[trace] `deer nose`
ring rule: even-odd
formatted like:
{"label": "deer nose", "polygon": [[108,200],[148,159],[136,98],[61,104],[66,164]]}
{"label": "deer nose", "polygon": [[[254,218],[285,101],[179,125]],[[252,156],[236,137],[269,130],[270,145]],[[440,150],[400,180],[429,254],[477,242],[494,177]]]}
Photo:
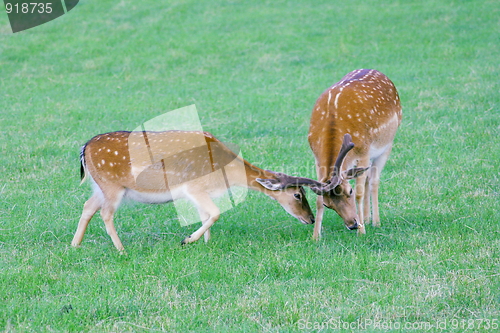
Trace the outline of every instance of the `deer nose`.
{"label": "deer nose", "polygon": [[315,222],[315,218],[312,214],[310,217],[311,224],[314,224]]}
{"label": "deer nose", "polygon": [[353,225],[351,226],[346,227],[350,230],[353,230],[358,229],[359,225],[357,221],[355,220]]}

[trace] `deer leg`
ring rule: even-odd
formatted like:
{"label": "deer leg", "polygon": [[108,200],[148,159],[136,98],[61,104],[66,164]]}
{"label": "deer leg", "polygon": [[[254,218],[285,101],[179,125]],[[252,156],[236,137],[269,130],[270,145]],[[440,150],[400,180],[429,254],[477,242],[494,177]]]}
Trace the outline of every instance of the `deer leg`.
{"label": "deer leg", "polygon": [[[323,195],[317,195],[316,200],[316,215],[313,233],[313,239],[317,241],[321,238],[322,224],[324,213],[324,204]],[[328,176],[326,168],[320,166],[316,159],[316,172],[319,180],[322,182],[326,181]]]}
{"label": "deer leg", "polygon": [[207,229],[204,234],[204,239],[205,243],[208,243],[211,237],[210,230],[211,229]]}
{"label": "deer leg", "polygon": [[105,197],[105,201],[101,209],[101,216],[105,224],[106,231],[111,238],[115,247],[121,252],[123,252],[124,248],[117,234],[113,221],[115,212],[118,207],[125,192],[124,190],[115,190],[117,189],[103,193]]}
{"label": "deer leg", "polygon": [[[364,221],[364,211],[365,195],[369,195],[365,191],[367,176],[366,172],[356,178],[355,187],[355,197],[358,215],[359,219],[358,224],[359,224],[358,229],[358,234],[366,234],[365,228]],[[358,167],[365,168],[369,166],[369,159],[364,159],[359,161]]]}
{"label": "deer leg", "polygon": [[118,251],[123,252],[124,248],[118,236],[114,225],[113,218],[115,210],[116,209],[114,209],[108,205],[105,205],[101,210],[101,216],[105,224],[106,230],[106,231],[111,238],[115,247],[116,247]]}
{"label": "deer leg", "polygon": [[316,201],[316,216],[313,234],[313,239],[318,241],[321,236],[322,221],[324,212],[323,200],[323,196],[322,195],[318,195]]}
{"label": "deer leg", "polygon": [[380,180],[380,175],[386,163],[392,149],[392,144],[383,154],[373,161],[372,171],[370,169],[370,182],[372,202],[373,219],[372,222],[373,226],[380,226],[380,221],[378,199],[378,192]]}
{"label": "deer leg", "polygon": [[378,195],[379,181],[377,180],[378,181],[373,181],[372,186],[372,194],[371,194],[373,202],[373,214],[372,225],[379,228],[380,224],[379,208],[378,201]]}
{"label": "deer leg", "polygon": [[363,214],[364,218],[364,222],[369,222],[371,217],[370,214],[370,196],[371,192],[370,185],[370,180],[371,178],[369,174],[366,178],[364,191],[365,191],[363,203],[363,210],[364,208]]}
{"label": "deer leg", "polygon": [[220,211],[218,207],[214,204],[212,200],[208,194],[199,195],[195,198],[191,198],[195,203],[198,208],[199,213],[202,221],[202,225],[199,229],[189,236],[182,241],[183,245],[197,241],[202,235],[205,235],[205,239],[207,242],[210,237],[209,228],[218,220],[220,215]]}
{"label": "deer leg", "polygon": [[83,239],[86,229],[90,221],[93,216],[101,207],[101,203],[99,198],[95,193],[90,199],[85,202],[82,214],[75,234],[71,243],[72,247],[78,247],[81,243]]}
{"label": "deer leg", "polygon": [[[207,213],[203,211],[199,211],[199,214],[202,221],[202,225],[206,223],[210,218],[210,215]],[[205,243],[208,243],[211,237],[210,229],[208,229],[203,233]],[[215,224],[215,221],[214,222]]]}

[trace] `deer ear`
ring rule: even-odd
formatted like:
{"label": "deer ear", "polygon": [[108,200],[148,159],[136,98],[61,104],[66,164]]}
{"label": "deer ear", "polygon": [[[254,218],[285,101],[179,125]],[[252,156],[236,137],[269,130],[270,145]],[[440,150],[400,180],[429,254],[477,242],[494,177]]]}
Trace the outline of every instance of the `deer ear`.
{"label": "deer ear", "polygon": [[320,187],[314,185],[310,185],[309,187],[315,194],[320,195],[324,195],[326,192]]}
{"label": "deer ear", "polygon": [[369,167],[365,168],[353,168],[348,170],[344,172],[344,175],[343,175],[345,179],[352,179],[356,178],[360,176],[366,171],[371,168]]}
{"label": "deer ear", "polygon": [[256,181],[260,184],[267,189],[275,191],[276,190],[280,190],[282,189],[282,185],[278,180],[272,179],[268,179],[256,178]]}

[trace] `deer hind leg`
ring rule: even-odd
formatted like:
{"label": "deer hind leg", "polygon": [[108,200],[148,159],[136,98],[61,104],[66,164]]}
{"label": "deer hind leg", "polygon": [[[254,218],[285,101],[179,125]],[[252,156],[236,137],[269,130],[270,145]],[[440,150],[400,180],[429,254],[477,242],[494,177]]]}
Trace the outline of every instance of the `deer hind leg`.
{"label": "deer hind leg", "polygon": [[120,203],[123,197],[125,190],[121,188],[106,188],[107,191],[103,193],[105,199],[100,212],[106,228],[106,231],[111,238],[115,247],[121,252],[123,252],[124,248],[118,236],[113,222],[114,214]]}
{"label": "deer hind leg", "polygon": [[[366,201],[365,196],[369,196],[369,192],[365,192],[366,185],[367,179],[367,173],[365,172],[357,177],[355,184],[355,198],[357,209],[359,221],[358,222],[358,234],[366,234],[365,227],[364,223],[365,219],[364,213],[365,213],[364,205]],[[363,168],[367,168],[369,165],[369,158],[364,158],[359,161],[358,167]]]}
{"label": "deer hind leg", "polygon": [[183,245],[197,241],[203,234],[207,242],[210,238],[210,228],[219,218],[220,214],[220,210],[214,203],[208,194],[197,194],[196,197],[191,197],[191,199],[195,204],[197,206],[200,217],[202,221],[202,225],[199,229],[189,236],[185,238],[182,242]]}
{"label": "deer hind leg", "polygon": [[90,199],[85,202],[83,211],[75,234],[71,243],[72,247],[78,247],[81,243],[83,239],[86,229],[91,219],[94,215],[101,207],[101,201],[98,195],[94,193]]}
{"label": "deer hind leg", "polygon": [[106,230],[106,231],[111,238],[115,247],[117,248],[117,250],[121,252],[125,250],[118,236],[114,225],[113,218],[115,210],[111,207],[107,206],[101,209],[101,216],[105,224]]}
{"label": "deer hind leg", "polygon": [[372,209],[373,215],[372,224],[377,227],[380,226],[379,206],[378,201],[378,192],[380,180],[380,176],[390,154],[392,149],[392,144],[383,154],[373,161],[373,165],[370,171],[370,182],[372,202]]}
{"label": "deer hind leg", "polygon": [[313,234],[313,239],[318,241],[321,236],[322,221],[324,212],[323,200],[323,196],[322,195],[318,195],[316,199],[316,216]]}

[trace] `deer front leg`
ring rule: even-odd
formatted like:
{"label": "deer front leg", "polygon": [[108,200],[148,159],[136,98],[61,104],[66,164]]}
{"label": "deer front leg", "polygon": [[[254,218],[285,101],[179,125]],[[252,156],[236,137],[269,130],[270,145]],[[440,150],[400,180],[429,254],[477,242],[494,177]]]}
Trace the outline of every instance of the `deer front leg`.
{"label": "deer front leg", "polygon": [[204,235],[204,239],[205,243],[208,243],[211,237],[210,230],[211,229],[209,229],[205,231]]}
{"label": "deer front leg", "polygon": [[318,241],[321,236],[321,232],[322,222],[324,211],[323,201],[323,197],[322,195],[318,195],[316,201],[316,217],[314,229],[313,234],[313,239]]}
{"label": "deer front leg", "polygon": [[[367,180],[367,172],[364,172],[356,178],[355,187],[355,198],[359,220],[358,223],[359,224],[358,229],[358,235],[366,233],[365,226],[364,221],[365,223],[365,215],[364,217],[365,210],[364,205],[366,201],[365,198],[366,195],[369,195],[369,192],[365,192],[365,188]],[[369,158],[365,158],[359,161],[358,168],[367,168],[370,162]]]}
{"label": "deer front leg", "polygon": [[364,211],[363,212],[364,222],[367,223],[369,222],[371,217],[370,212],[370,204],[371,190],[370,186],[371,182],[371,178],[369,173],[367,177],[366,177],[363,202],[364,200],[363,207]]}
{"label": "deer front leg", "polygon": [[202,225],[199,229],[189,236],[184,239],[181,243],[182,245],[195,242],[203,235],[205,235],[205,241],[208,241],[210,237],[210,233],[209,229],[218,219],[220,215],[220,211],[218,207],[214,204],[212,200],[207,193],[203,195],[197,195],[196,198],[191,198],[194,202],[198,209],[199,214],[202,221]]}

